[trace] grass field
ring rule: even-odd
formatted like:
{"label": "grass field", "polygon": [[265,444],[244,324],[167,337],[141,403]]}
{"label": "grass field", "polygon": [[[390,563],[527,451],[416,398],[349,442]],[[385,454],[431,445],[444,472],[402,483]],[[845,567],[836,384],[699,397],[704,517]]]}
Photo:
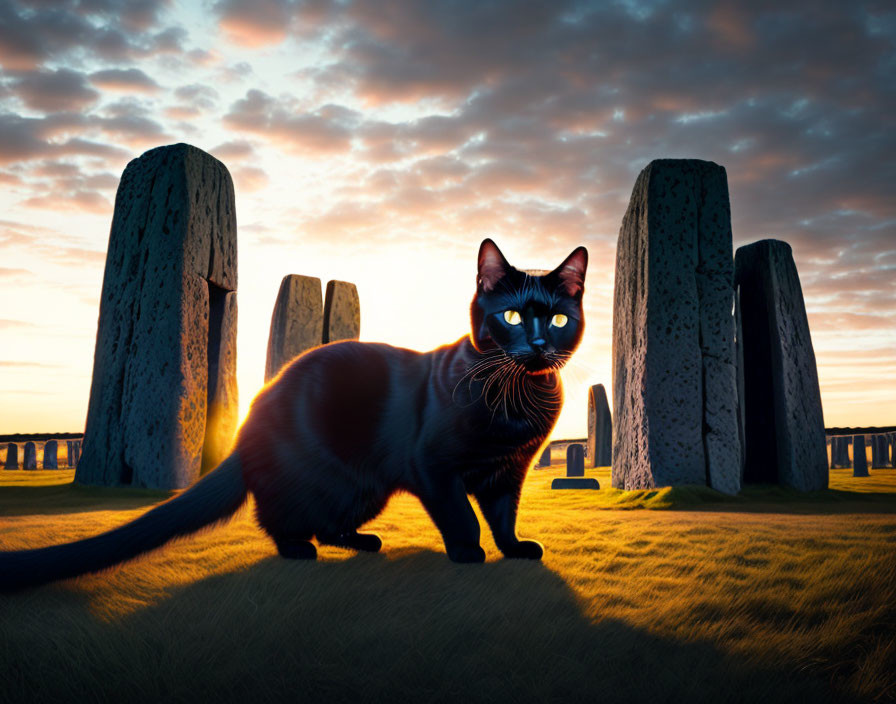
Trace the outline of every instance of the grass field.
{"label": "grass field", "polygon": [[[609,489],[609,471],[588,471],[606,487],[596,492],[551,491],[550,480],[563,472],[559,466],[529,474],[521,505],[519,533],[543,541],[547,551],[543,563],[502,561],[486,528],[482,540],[489,559],[485,565],[456,565],[447,560],[439,535],[415,499],[399,495],[371,526],[384,539],[384,553],[365,556],[323,546],[318,563],[283,561],[254,522],[250,505],[228,524],[171,545],[116,570],[0,598],[0,701],[219,702],[239,701],[550,702],[770,702],[885,701],[896,700],[896,470],[872,470],[870,479],[854,479],[850,470],[832,470],[830,491],[804,495],[770,487],[749,489],[734,499],[697,487],[626,493]],[[74,471],[0,471],[0,547],[7,550],[45,545],[88,536],[133,518],[168,495],[159,492],[84,489],[70,484]]]}

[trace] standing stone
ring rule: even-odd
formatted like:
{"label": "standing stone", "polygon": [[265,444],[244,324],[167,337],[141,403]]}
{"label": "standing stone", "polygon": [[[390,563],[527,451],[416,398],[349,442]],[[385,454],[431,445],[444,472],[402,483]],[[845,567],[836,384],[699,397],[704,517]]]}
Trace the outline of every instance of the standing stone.
{"label": "standing stone", "polygon": [[18,445],[15,443],[7,443],[7,453],[4,468],[11,470],[18,470]]}
{"label": "standing stone", "polygon": [[72,442],[73,452],[73,461],[72,466],[77,467],[80,459],[81,451],[81,441],[77,440]]}
{"label": "standing stone", "polygon": [[849,443],[848,438],[841,436],[835,436],[831,438],[831,468],[846,468],[851,466],[848,453]]}
{"label": "standing stone", "polygon": [[323,337],[323,304],[320,278],[291,274],[283,278],[273,311],[267,350],[265,382],[273,378],[285,364],[303,352],[322,343]]}
{"label": "standing stone", "polygon": [[58,448],[56,440],[49,440],[45,442],[43,450],[43,469],[57,469],[58,465],[57,454]]}
{"label": "standing stone", "polygon": [[37,470],[36,447],[34,442],[29,441],[25,443],[24,448],[23,469],[28,470]]}
{"label": "standing stone", "polygon": [[828,485],[828,472],[823,415],[814,353],[799,279],[789,244],[776,240],[763,240],[737,249],[735,259],[735,281],[738,291],[737,302],[741,327],[737,343],[743,346],[743,388],[745,453],[744,482],[775,483],[805,491],[825,489]]}
{"label": "standing stone", "polygon": [[75,479],[80,484],[125,485],[166,489],[185,488],[227,455],[238,420],[236,371],[237,259],[234,195],[231,177],[224,165],[201,150],[183,143],[152,149],[127,165],[118,189],[109,240],[99,316],[92,384],[84,437],[83,457],[77,464]]}
{"label": "standing stone", "polygon": [[890,461],[890,466],[896,469],[896,432],[892,432],[888,434]]}
{"label": "standing stone", "polygon": [[327,283],[323,315],[323,331],[322,342],[327,343],[345,339],[358,339],[360,334],[360,304],[356,285],[347,282],[332,280]]}
{"label": "standing stone", "polygon": [[591,460],[591,467],[610,466],[612,461],[612,421],[605,388],[601,383],[591,387],[589,393],[588,416],[588,448],[587,453]]}
{"label": "standing stone", "polygon": [[546,468],[551,466],[551,449],[549,444],[544,450],[541,455],[536,465],[536,468]]}
{"label": "standing stone", "polygon": [[861,435],[856,435],[853,439],[853,477],[869,477],[867,465],[867,461],[865,449],[865,438]]}
{"label": "standing stone", "polygon": [[567,477],[556,477],[552,482],[551,489],[600,489],[599,483],[596,478],[590,477],[584,477],[584,446],[579,443],[571,444],[567,447]]}
{"label": "standing stone", "polygon": [[884,468],[889,465],[888,448],[888,444],[886,436],[881,434],[871,436],[870,440],[872,451],[872,468]]}
{"label": "standing stone", "polygon": [[732,272],[732,235],[725,168],[707,161],[662,159],[651,162],[638,177],[621,227],[617,249],[614,298],[613,331],[614,436],[612,458],[612,485],[617,488],[634,489],[691,484],[705,485],[730,494],[739,492],[741,472],[734,335]]}
{"label": "standing stone", "polygon": [[73,444],[71,440],[66,441],[67,449],[66,459],[66,463],[68,467],[74,467],[73,460]]}

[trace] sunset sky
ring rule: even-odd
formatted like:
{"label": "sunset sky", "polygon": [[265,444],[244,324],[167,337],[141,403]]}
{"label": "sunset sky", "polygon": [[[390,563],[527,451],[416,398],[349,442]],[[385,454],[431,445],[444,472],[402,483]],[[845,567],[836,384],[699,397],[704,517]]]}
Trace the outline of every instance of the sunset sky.
{"label": "sunset sky", "polygon": [[282,276],[292,273],[356,282],[362,307],[361,339],[427,350],[466,334],[478,244],[491,236],[518,268],[553,268],[580,243],[589,248],[585,339],[565,374],[567,403],[554,437],[585,435],[588,385],[602,382],[611,393],[611,336],[614,259],[619,227],[637,174],[652,158],[689,157],[712,160],[727,168],[735,247],[771,236],[791,243],[806,299],[827,426],[896,424],[896,13],[892,2],[587,2],[333,1],[2,0],[0,15],[0,433],[82,430],[87,406],[106,247],[117,182],[128,161],[155,146],[186,141],[222,159],[234,177],[239,235],[239,307],[238,378],[243,411],[262,384],[271,311]]}

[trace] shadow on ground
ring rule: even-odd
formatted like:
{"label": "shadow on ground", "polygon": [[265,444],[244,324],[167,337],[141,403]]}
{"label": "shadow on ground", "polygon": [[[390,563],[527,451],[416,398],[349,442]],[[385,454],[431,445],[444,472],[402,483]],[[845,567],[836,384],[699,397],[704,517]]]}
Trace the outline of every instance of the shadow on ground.
{"label": "shadow on ground", "polygon": [[[266,558],[245,570],[211,577],[171,591],[164,600],[113,622],[66,620],[68,610],[85,610],[100,592],[72,584],[52,586],[52,606],[21,633],[2,633],[0,696],[1,701],[255,702],[264,701],[341,702],[735,702],[852,701],[834,692],[819,673],[793,667],[776,669],[743,662],[705,642],[679,642],[645,633],[617,620],[589,621],[566,582],[539,562],[503,561],[472,566],[454,565],[441,554],[427,551],[355,556],[339,561],[308,563]],[[0,609],[27,610],[34,591],[8,597]],[[43,622],[52,634],[38,632]]]}

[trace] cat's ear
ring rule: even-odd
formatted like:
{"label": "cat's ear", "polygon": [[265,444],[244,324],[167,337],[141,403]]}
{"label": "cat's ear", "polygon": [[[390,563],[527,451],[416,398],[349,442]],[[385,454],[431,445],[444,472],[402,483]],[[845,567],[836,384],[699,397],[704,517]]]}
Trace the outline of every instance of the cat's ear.
{"label": "cat's ear", "polygon": [[498,282],[502,278],[510,271],[511,267],[494,242],[487,238],[481,244],[478,257],[478,268],[477,285],[483,292],[488,292],[494,289]]}
{"label": "cat's ear", "polygon": [[582,295],[584,288],[584,282],[588,259],[587,251],[584,247],[580,246],[571,253],[558,268],[553,271],[552,275],[557,277],[568,295],[575,297]]}

